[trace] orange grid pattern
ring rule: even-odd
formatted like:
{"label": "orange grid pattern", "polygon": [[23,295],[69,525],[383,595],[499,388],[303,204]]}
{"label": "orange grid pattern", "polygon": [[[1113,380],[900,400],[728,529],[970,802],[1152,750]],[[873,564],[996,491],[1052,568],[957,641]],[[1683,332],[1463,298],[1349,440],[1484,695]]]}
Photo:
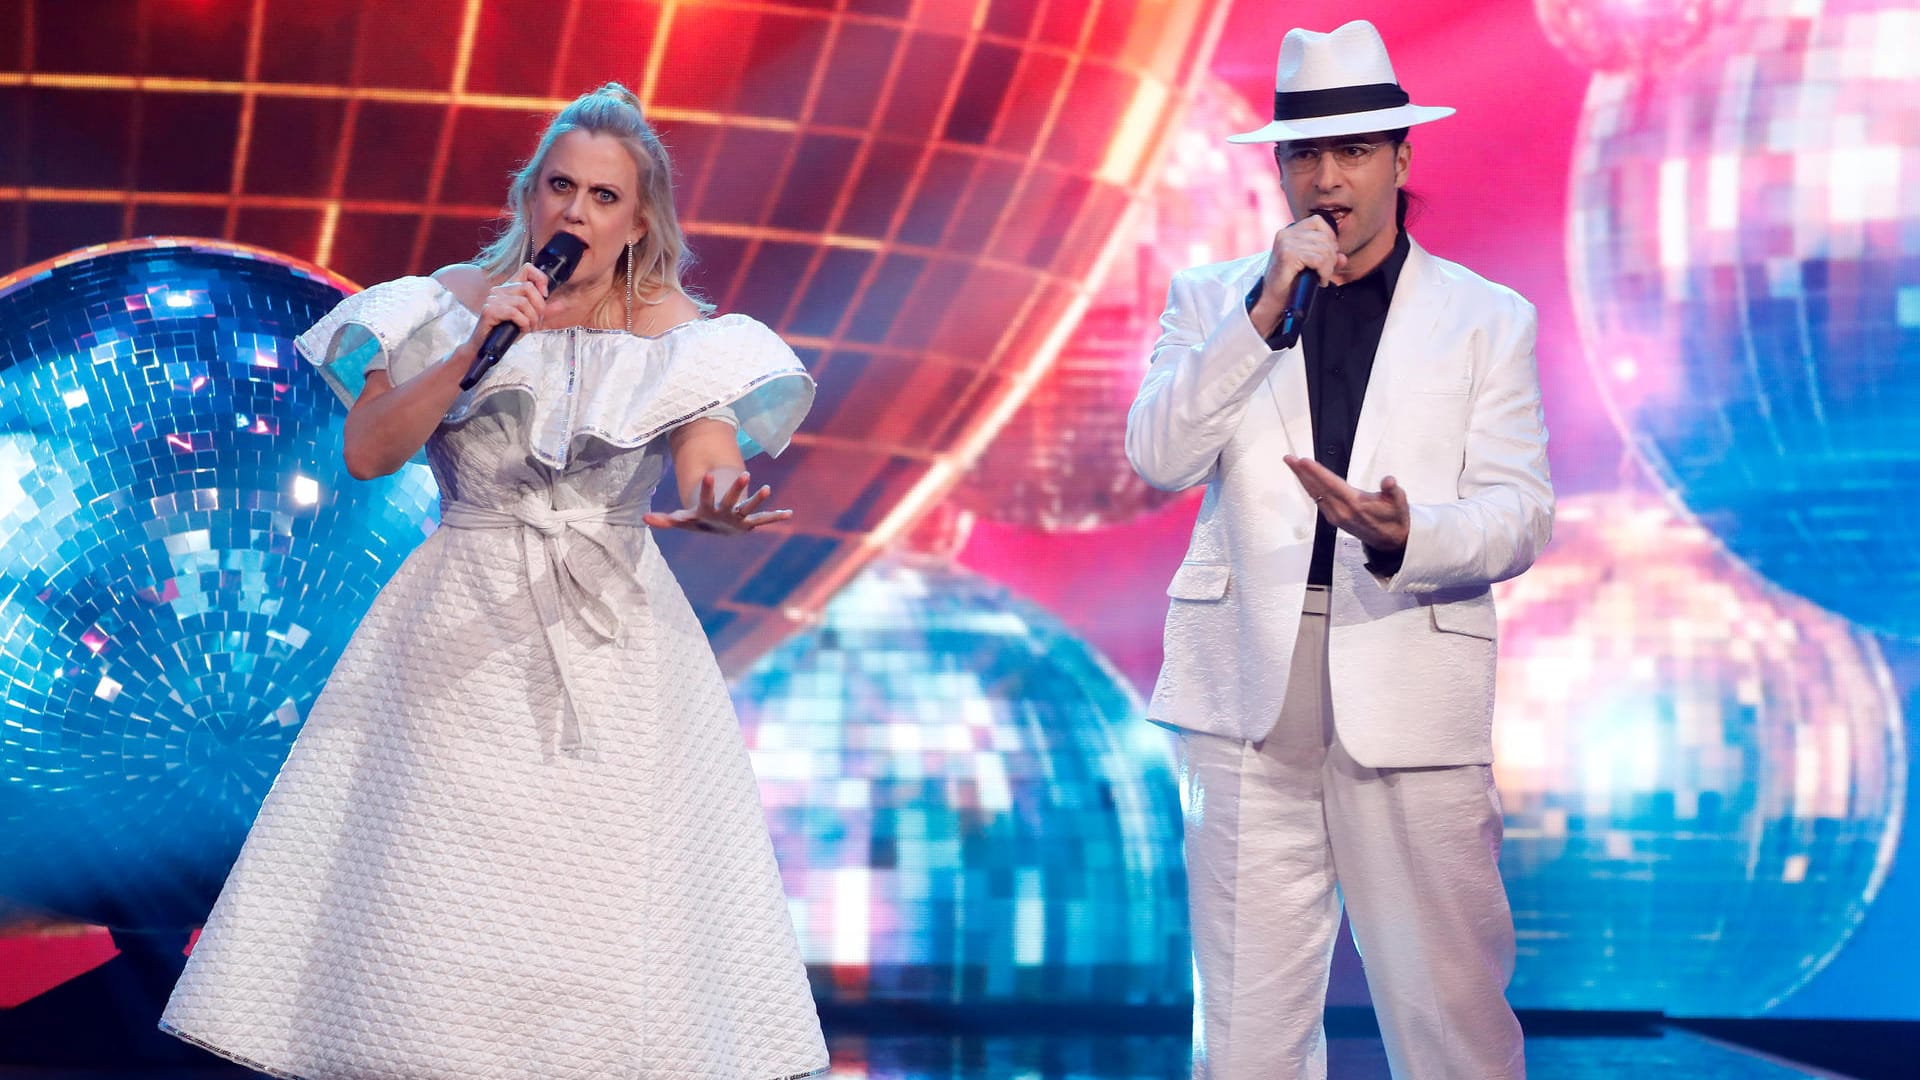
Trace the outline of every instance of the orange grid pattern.
{"label": "orange grid pattern", "polygon": [[820,402],[792,452],[755,470],[802,513],[791,531],[747,538],[683,578],[733,670],[809,612],[950,486],[1057,353],[1211,50],[1225,2],[1142,0],[822,0],[783,3],[662,0],[126,0],[27,0],[0,33],[0,148],[0,270],[92,243],[153,233],[207,236],[266,246],[369,283],[471,258],[497,216],[508,173],[530,150],[546,117],[577,93],[612,78],[636,87],[675,157],[681,215],[702,261],[690,281],[723,308],[758,316],[797,346],[820,383]]}

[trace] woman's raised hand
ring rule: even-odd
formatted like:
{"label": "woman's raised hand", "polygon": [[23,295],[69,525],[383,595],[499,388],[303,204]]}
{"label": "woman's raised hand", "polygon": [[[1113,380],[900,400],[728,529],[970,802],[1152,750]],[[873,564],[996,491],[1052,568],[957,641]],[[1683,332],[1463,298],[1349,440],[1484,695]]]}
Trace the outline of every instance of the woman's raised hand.
{"label": "woman's raised hand", "polygon": [[652,512],[644,516],[645,523],[654,528],[675,528],[730,535],[748,532],[754,529],[786,520],[793,515],[788,509],[759,510],[771,496],[771,487],[765,484],[749,495],[750,475],[744,471],[739,472],[724,492],[720,492],[718,480],[724,470],[714,470],[706,473],[700,484],[694,506],[668,513]]}
{"label": "woman's raised hand", "polygon": [[493,327],[505,323],[517,324],[523,334],[540,328],[550,286],[547,275],[529,263],[523,263],[512,276],[489,290],[479,314],[479,320],[467,344],[476,351]]}

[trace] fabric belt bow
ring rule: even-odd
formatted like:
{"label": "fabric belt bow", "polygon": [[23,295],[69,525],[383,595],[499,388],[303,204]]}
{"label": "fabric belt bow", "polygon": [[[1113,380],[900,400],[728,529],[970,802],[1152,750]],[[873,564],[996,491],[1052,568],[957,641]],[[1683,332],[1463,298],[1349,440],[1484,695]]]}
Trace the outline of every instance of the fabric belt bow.
{"label": "fabric belt bow", "polygon": [[563,701],[558,750],[571,757],[591,757],[580,719],[580,703],[568,657],[564,609],[570,608],[594,635],[607,642],[621,642],[624,625],[620,614],[604,595],[606,583],[597,572],[574,557],[563,540],[570,536],[599,548],[618,577],[635,587],[636,595],[645,600],[644,585],[633,568],[627,565],[604,525],[644,527],[645,506],[637,504],[558,509],[536,507],[496,508],[452,501],[441,506],[441,525],[461,529],[520,529],[531,595],[556,665]]}

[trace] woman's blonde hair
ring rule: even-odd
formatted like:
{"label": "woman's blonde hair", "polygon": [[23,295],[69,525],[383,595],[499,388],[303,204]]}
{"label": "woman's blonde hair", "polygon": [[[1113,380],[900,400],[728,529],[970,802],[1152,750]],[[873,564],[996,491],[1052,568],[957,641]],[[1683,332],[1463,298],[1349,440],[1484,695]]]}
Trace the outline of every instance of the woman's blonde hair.
{"label": "woman's blonde hair", "polygon": [[[694,261],[680,225],[673,200],[671,166],[666,149],[644,117],[639,99],[621,83],[610,82],[569,102],[551,121],[531,158],[513,175],[508,194],[508,221],[499,235],[478,254],[477,261],[490,280],[503,280],[531,256],[529,208],[547,158],[557,138],[573,130],[616,138],[633,158],[639,183],[635,220],[644,226],[644,235],[635,246],[634,288],[642,302],[658,303],[645,298],[662,291],[680,291],[706,312],[713,306],[688,290],[681,280]],[[620,251],[614,270],[617,285],[627,273],[627,250]]]}

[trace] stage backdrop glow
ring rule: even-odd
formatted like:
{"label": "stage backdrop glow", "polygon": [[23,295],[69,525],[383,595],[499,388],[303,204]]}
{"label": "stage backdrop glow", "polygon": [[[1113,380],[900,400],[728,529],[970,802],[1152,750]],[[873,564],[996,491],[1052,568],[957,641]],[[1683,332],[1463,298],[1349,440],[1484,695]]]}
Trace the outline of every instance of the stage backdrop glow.
{"label": "stage backdrop glow", "polygon": [[1578,64],[1605,70],[1647,70],[1676,64],[1690,55],[1740,0],[1533,0],[1542,28],[1554,46]]}
{"label": "stage backdrop glow", "polygon": [[[1143,694],[1158,668],[1165,585],[1186,549],[1193,505],[1137,487],[1116,455],[1135,328],[1149,335],[1176,266],[1260,249],[1282,219],[1256,192],[1266,149],[1210,143],[1232,118],[1268,110],[1280,33],[1374,19],[1412,93],[1461,110],[1416,135],[1417,239],[1538,303],[1547,416],[1566,515],[1541,568],[1504,589],[1500,771],[1512,830],[1506,862],[1525,949],[1515,993],[1522,1003],[1727,1011],[1920,1017],[1920,840],[1901,824],[1899,694],[1920,713],[1920,644],[1870,637],[1912,616],[1916,287],[1914,12],[1865,0],[1255,0],[944,3],[889,0],[478,0],[415,4],[397,21],[387,0],[128,0],[118,21],[77,0],[0,8],[0,273],[71,249],[146,233],[211,235],[277,249],[368,283],[470,257],[545,112],[609,77],[639,89],[676,155],[681,208],[702,261],[692,279],[724,308],[760,316],[797,344],[822,386],[792,459],[755,469],[799,515],[791,530],[673,554],[741,689],[801,933],[823,997],[968,1002],[1166,1001],[1181,991],[1173,782],[1109,656]],[[0,927],[24,901],[75,918],[179,929],[205,903],[335,650],[386,569],[430,524],[428,487],[367,488],[332,473],[340,406],[274,345],[270,370],[224,330],[242,317],[296,330],[346,284],[295,260],[201,245],[244,269],[130,283],[59,298],[1,371],[0,521],[7,698],[0,741]],[[114,945],[68,924],[0,946],[0,1003],[21,1002],[101,961]],[[1034,603],[947,569],[863,562],[909,530]],[[1615,417],[1678,500],[1580,496],[1638,470],[1620,460]],[[990,451],[965,499],[1002,520],[974,519],[938,495],[983,442]],[[1587,84],[1593,48],[1639,50],[1657,62]],[[127,345],[86,337],[102,314],[156,321]],[[1190,95],[1229,7],[1211,67],[1242,101]],[[1356,957],[1336,961],[1335,1001],[1366,1000]],[[793,626],[785,674],[753,663]],[[990,439],[1029,379],[1034,409]],[[143,442],[162,419],[191,446]],[[1672,15],[1708,14],[1699,38]]]}
{"label": "stage backdrop glow", "polygon": [[1147,198],[1134,216],[1093,300],[1064,346],[1058,360],[971,468],[951,502],[987,520],[1053,531],[1087,530],[1125,523],[1183,496],[1151,488],[1134,473],[1124,451],[1126,415],[1148,365],[1172,274],[1182,268],[1259,253],[1271,245],[1273,230],[1290,219],[1271,155],[1263,149],[1226,144],[1226,135],[1261,127],[1266,120],[1220,81],[1209,79],[1202,84]]}
{"label": "stage backdrop glow", "polygon": [[367,284],[472,258],[504,203],[508,173],[533,149],[545,119],[576,94],[615,78],[636,90],[675,158],[677,204],[702,264],[690,280],[723,308],[759,317],[795,345],[820,384],[816,405],[788,453],[753,470],[802,515],[778,533],[755,534],[718,550],[669,535],[661,542],[732,675],[745,670],[944,494],[1047,367],[1086,299],[1128,207],[1140,196],[1211,53],[1226,0],[1004,0],[988,5],[937,2],[842,5],[761,0],[412,4],[359,0],[314,4],[224,0],[130,0],[107,20],[89,3],[35,3],[0,15],[0,58],[0,200],[0,249],[25,261],[108,239],[160,231],[242,239],[300,256]]}

